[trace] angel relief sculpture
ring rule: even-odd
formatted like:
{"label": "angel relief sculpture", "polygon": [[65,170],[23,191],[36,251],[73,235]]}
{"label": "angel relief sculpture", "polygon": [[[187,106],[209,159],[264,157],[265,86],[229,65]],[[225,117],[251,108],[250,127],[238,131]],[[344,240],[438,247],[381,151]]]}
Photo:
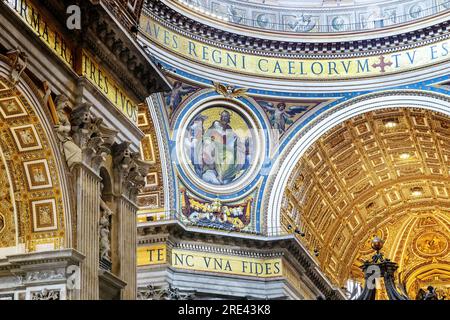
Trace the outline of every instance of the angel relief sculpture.
{"label": "angel relief sculpture", "polygon": [[56,98],[55,102],[56,106],[57,124],[55,125],[56,133],[58,138],[62,144],[62,150],[64,154],[69,167],[70,169],[73,165],[73,164],[81,162],[81,150],[79,146],[75,144],[70,134],[71,132],[71,125],[68,114],[73,110],[68,102],[68,98],[63,93]]}
{"label": "angel relief sculpture", "polygon": [[[100,212],[99,229],[100,259],[105,260],[111,262],[111,253],[110,234],[111,230],[110,219],[112,212],[104,200],[100,197]],[[103,184],[102,186],[102,192],[103,190]]]}
{"label": "angel relief sculpture", "polygon": [[273,103],[264,101],[258,101],[262,108],[268,113],[271,126],[278,131],[280,135],[284,133],[288,126],[294,122],[293,117],[299,113],[307,111],[309,107],[303,106],[288,106],[283,102],[278,103],[275,107]]}

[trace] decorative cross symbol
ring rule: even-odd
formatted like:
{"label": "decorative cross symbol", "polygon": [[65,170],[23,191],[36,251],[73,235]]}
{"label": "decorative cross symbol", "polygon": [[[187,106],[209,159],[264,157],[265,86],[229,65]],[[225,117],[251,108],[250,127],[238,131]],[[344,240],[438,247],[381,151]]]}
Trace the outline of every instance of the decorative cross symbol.
{"label": "decorative cross symbol", "polygon": [[375,68],[379,67],[380,68],[380,72],[385,72],[385,67],[388,66],[390,67],[392,64],[392,62],[388,61],[390,62],[385,63],[385,58],[384,56],[380,56],[380,63],[376,64],[372,64],[372,67]]}

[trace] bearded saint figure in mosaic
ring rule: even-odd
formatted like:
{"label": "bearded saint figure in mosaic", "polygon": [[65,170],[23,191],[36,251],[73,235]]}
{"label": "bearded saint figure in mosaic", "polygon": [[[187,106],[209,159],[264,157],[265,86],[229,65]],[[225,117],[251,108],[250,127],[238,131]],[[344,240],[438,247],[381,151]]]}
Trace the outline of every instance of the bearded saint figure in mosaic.
{"label": "bearded saint figure in mosaic", "polygon": [[[210,119],[212,112],[204,112],[196,116],[189,126],[189,130],[185,141],[186,151],[196,174],[205,182],[216,185],[225,185],[234,181],[242,175],[249,166],[252,155],[251,148],[251,140],[248,125],[241,119],[240,125],[244,124],[245,128],[240,128],[234,129],[231,124],[232,120],[232,113],[226,109],[222,109],[219,114],[219,119]],[[236,114],[233,114],[236,118],[240,116]],[[211,109],[216,111],[216,108]]]}

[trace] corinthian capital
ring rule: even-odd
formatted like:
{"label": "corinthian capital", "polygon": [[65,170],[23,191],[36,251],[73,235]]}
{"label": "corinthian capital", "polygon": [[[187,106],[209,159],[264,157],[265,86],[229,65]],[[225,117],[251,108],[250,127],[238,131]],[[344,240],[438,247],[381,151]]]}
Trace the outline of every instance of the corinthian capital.
{"label": "corinthian capital", "polygon": [[105,126],[102,119],[94,115],[91,110],[93,104],[87,103],[81,103],[72,111],[70,121],[72,126],[73,138],[74,142],[81,148],[84,162],[96,170],[103,164],[106,159],[106,156],[111,153],[111,146],[117,131],[116,131]]}
{"label": "corinthian capital", "polygon": [[140,155],[139,152],[131,152],[129,148],[129,142],[124,142],[120,144],[115,144],[112,146],[113,158],[113,163],[119,175],[121,182],[121,190],[122,194],[126,194],[130,199],[134,200],[138,193],[145,185],[145,179],[149,170],[150,164],[140,159]]}
{"label": "corinthian capital", "polygon": [[86,148],[87,143],[89,139],[92,135],[94,130],[95,117],[91,114],[92,103],[83,103],[76,106],[74,110],[72,111],[70,120],[72,127],[74,141],[83,149]]}
{"label": "corinthian capital", "polygon": [[114,143],[112,146],[113,163],[115,168],[117,168],[122,176],[124,177],[128,176],[128,173],[132,165],[132,156],[131,158],[132,153],[129,148],[130,144],[130,142],[129,141],[125,141],[121,143]]}

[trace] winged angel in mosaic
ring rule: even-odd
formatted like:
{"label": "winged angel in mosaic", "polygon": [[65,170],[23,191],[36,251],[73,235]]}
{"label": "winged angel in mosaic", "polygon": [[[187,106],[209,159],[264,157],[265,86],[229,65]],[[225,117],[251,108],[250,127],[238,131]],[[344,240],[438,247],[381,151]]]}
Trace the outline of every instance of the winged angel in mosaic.
{"label": "winged angel in mosaic", "polygon": [[273,103],[264,101],[258,101],[262,108],[269,114],[269,119],[271,126],[275,129],[277,129],[280,135],[284,133],[287,125],[291,124],[294,122],[291,118],[300,112],[304,112],[308,110],[308,106],[291,106],[287,107],[285,103],[283,102],[278,103],[275,107]]}
{"label": "winged angel in mosaic", "polygon": [[184,97],[189,94],[194,92],[198,89],[197,88],[186,85],[181,82],[177,81],[176,81],[171,92],[165,96],[167,108],[168,107],[171,113],[173,111],[182,103]]}

